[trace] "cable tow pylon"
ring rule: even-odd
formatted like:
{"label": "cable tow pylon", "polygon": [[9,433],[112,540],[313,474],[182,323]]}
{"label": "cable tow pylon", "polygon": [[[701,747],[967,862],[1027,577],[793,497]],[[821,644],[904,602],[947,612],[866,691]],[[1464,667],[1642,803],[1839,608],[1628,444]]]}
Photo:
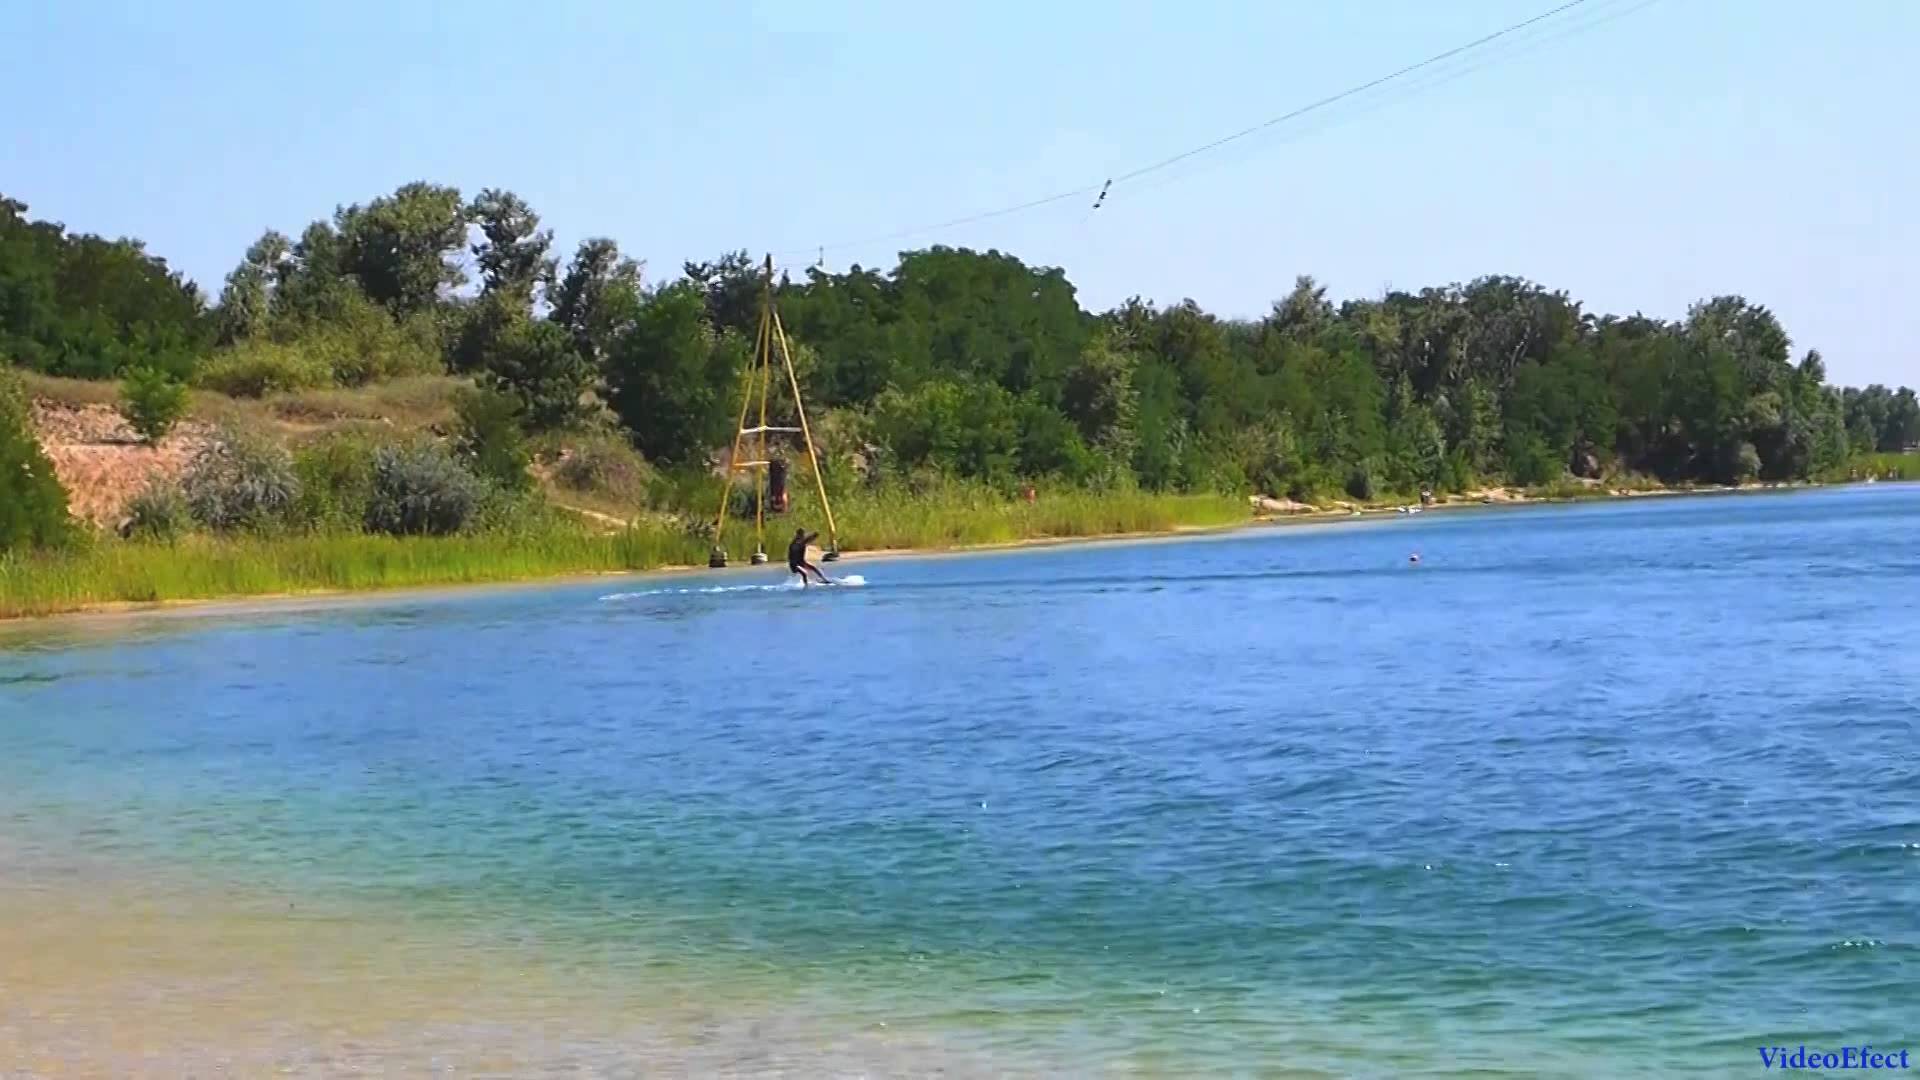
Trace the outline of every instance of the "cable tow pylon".
{"label": "cable tow pylon", "polygon": [[[825,519],[827,540],[823,561],[838,561],[837,531],[807,418],[787,336],[780,320],[776,304],[772,256],[766,256],[761,310],[753,356],[743,372],[742,395],[735,436],[723,475],[710,566],[724,569],[729,559],[723,545],[724,530],[735,473],[744,472],[755,474],[755,550],[750,561],[755,565],[766,564],[765,529],[767,513],[767,474],[774,463],[768,440],[768,435],[799,434],[804,442]],[[768,405],[777,349],[779,366],[784,370],[798,422],[798,427],[769,425]],[[747,419],[758,399],[758,423],[747,427]]]}

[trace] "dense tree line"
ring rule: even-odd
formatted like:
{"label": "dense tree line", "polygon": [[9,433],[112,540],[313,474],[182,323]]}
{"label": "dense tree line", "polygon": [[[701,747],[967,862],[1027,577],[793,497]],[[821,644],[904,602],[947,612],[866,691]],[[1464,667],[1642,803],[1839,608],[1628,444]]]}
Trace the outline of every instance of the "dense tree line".
{"label": "dense tree line", "polygon": [[[1307,498],[1637,473],[1676,483],[1805,478],[1859,453],[1920,443],[1920,407],[1912,390],[1831,388],[1818,352],[1796,354],[1774,314],[1737,295],[1701,300],[1679,320],[1594,315],[1564,293],[1508,276],[1336,304],[1304,276],[1260,319],[1222,319],[1190,301],[1161,307],[1135,300],[1103,313],[1084,311],[1066,274],[999,253],[937,248],[906,253],[892,270],[809,271],[781,282],[781,312],[812,400],[842,460],[858,452],[876,481],[949,475],[1001,482],[1044,477],[1077,484],[1261,491]],[[449,369],[511,396],[527,429],[563,429],[609,414],[650,460],[695,466],[727,442],[758,317],[759,266],[742,252],[684,266],[680,277],[652,284],[611,239],[587,239],[562,263],[536,212],[512,192],[413,184],[310,224],[296,239],[270,230],[246,251],[213,304],[134,241],[107,241],[27,219],[22,203],[0,200],[0,349],[12,363],[56,374],[104,377],[155,367],[239,394]]]}
{"label": "dense tree line", "polygon": [[135,366],[153,366],[186,375],[211,343],[211,324],[198,288],[145,251],[141,242],[69,233],[59,224],[27,219],[25,204],[0,194],[0,359],[32,369],[89,378],[110,377]]}

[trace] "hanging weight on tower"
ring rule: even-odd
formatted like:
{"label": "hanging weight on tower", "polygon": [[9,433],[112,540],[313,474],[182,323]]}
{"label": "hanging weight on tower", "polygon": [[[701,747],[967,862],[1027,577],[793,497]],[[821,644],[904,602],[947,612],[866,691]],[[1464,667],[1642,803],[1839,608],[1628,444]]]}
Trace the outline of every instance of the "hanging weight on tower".
{"label": "hanging weight on tower", "polygon": [[789,507],[789,495],[787,484],[789,466],[784,458],[772,458],[769,462],[767,475],[768,495],[768,506],[773,513],[785,513]]}

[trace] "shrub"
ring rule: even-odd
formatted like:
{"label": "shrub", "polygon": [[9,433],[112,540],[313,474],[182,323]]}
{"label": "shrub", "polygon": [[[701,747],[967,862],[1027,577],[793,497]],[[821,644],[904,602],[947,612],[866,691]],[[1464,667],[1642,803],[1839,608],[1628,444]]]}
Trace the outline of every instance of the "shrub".
{"label": "shrub", "polygon": [[1203,437],[1189,443],[1179,461],[1179,486],[1189,491],[1210,491],[1227,492],[1244,491],[1250,484],[1235,448],[1225,438]]}
{"label": "shrub", "polygon": [[622,502],[637,504],[644,499],[653,482],[652,470],[636,450],[622,437],[608,434],[591,437],[577,443],[567,450],[555,470],[554,478],[562,487],[579,492],[603,495]]}
{"label": "shrub", "polygon": [[1236,440],[1242,470],[1253,490],[1275,496],[1282,492],[1297,467],[1297,454],[1290,429],[1273,422],[1243,430]]}
{"label": "shrub", "polygon": [[553,322],[521,320],[509,324],[486,348],[483,362],[487,379],[502,392],[513,394],[521,401],[526,423],[536,430],[553,430],[574,425],[583,415],[583,398],[594,382],[595,370],[577,348],[569,331]]}
{"label": "shrub", "polygon": [[202,366],[196,376],[196,383],[203,388],[235,397],[259,398],[275,393],[289,392],[327,385],[333,379],[327,366],[296,347],[260,341],[248,341],[215,355]]}
{"label": "shrub", "polygon": [[194,519],[213,531],[264,530],[285,521],[300,496],[299,484],[290,454],[282,447],[251,433],[229,432],[197,456],[185,473],[182,486]]}
{"label": "shrub", "polygon": [[576,515],[563,511],[541,499],[483,483],[482,495],[476,508],[464,526],[466,531],[525,536],[531,540],[552,535],[557,531],[578,532],[581,525]]}
{"label": "shrub", "polygon": [[327,373],[327,380],[343,387],[357,387],[407,376],[437,373],[443,370],[439,327],[424,313],[397,323],[381,307],[356,298],[336,320],[308,328],[291,339],[291,344]]}
{"label": "shrub", "polygon": [[528,470],[531,458],[521,426],[523,411],[517,398],[504,393],[490,390],[463,390],[456,399],[456,440],[459,453],[473,473],[509,491],[522,491],[531,485]]}
{"label": "shrub", "polygon": [[0,370],[0,551],[25,548],[55,546],[71,537],[66,495],[32,428],[25,395],[9,374]]}
{"label": "shrub", "polygon": [[366,527],[372,531],[403,535],[448,535],[459,531],[474,515],[486,490],[483,482],[462,468],[444,448],[430,444],[413,447],[385,447],[375,452],[371,496],[366,515]]}
{"label": "shrub", "polygon": [[711,524],[713,514],[717,508],[719,478],[711,471],[698,465],[682,465],[663,470],[652,470],[644,485],[644,506],[661,511],[694,510],[696,518],[703,517]]}
{"label": "shrub", "polygon": [[187,406],[187,388],[163,370],[150,367],[141,367],[130,370],[123,383],[121,413],[133,429],[149,444],[157,443],[167,434],[184,414]]}
{"label": "shrub", "polygon": [[171,542],[190,531],[195,519],[187,498],[177,483],[156,480],[132,499],[128,505],[129,517],[123,527],[123,534],[131,538]]}
{"label": "shrub", "polygon": [[1027,477],[1058,476],[1072,483],[1082,483],[1095,469],[1094,458],[1073,422],[1057,410],[1038,402],[1023,402],[1017,407],[1018,433],[1017,467],[1020,475]]}
{"label": "shrub", "polygon": [[1528,432],[1510,438],[1508,444],[1508,476],[1514,483],[1527,486],[1546,484],[1560,476],[1563,471],[1561,460],[1538,435]]}
{"label": "shrub", "polygon": [[1343,485],[1337,475],[1324,465],[1311,465],[1302,467],[1290,475],[1285,486],[1285,495],[1294,500],[1306,503],[1319,503],[1326,497],[1342,489]]}
{"label": "shrub", "polygon": [[1355,465],[1349,472],[1345,484],[1345,490],[1352,498],[1363,501],[1372,500],[1376,495],[1376,484],[1373,471],[1367,464]]}
{"label": "shrub", "polygon": [[305,447],[294,454],[293,464],[299,490],[292,518],[302,527],[322,531],[358,531],[363,527],[372,496],[376,445],[364,437],[350,434],[337,434]]}
{"label": "shrub", "polygon": [[1442,490],[1453,491],[1465,491],[1473,486],[1474,478],[1470,455],[1465,448],[1456,447],[1448,453],[1442,471],[1439,483]]}

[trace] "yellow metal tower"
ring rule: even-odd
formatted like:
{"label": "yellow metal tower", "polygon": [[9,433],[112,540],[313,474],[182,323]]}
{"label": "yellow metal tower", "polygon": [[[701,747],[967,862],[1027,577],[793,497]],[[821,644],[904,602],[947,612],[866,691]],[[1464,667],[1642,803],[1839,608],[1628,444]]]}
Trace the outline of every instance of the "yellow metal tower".
{"label": "yellow metal tower", "polygon": [[[837,533],[791,356],[789,344],[776,308],[772,258],[768,255],[764,265],[763,296],[754,354],[744,371],[742,401],[735,436],[723,476],[710,567],[726,567],[727,555],[721,542],[735,473],[754,473],[755,498],[756,546],[751,562],[756,565],[768,562],[764,543],[767,493],[765,475],[772,462],[768,441],[769,434],[801,434],[826,521],[827,539],[824,561],[838,560]],[[798,419],[799,427],[770,426],[768,422],[768,398],[774,370],[776,346]],[[758,397],[758,424],[748,428],[746,421]]]}

